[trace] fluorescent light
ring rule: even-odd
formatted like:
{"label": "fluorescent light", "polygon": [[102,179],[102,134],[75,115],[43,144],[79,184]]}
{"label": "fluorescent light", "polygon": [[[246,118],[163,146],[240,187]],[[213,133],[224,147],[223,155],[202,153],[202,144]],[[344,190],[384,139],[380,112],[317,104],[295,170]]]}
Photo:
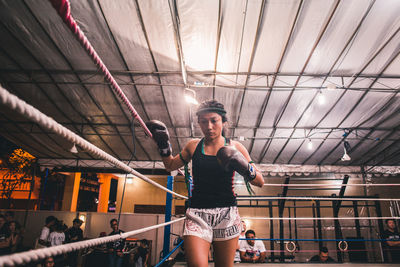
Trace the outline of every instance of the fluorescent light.
{"label": "fluorescent light", "polygon": [[186,102],[189,102],[187,103],[197,105],[199,104],[197,100],[196,99],[196,92],[193,90],[187,87],[185,88],[184,89],[184,95]]}
{"label": "fluorescent light", "polygon": [[325,97],[322,93],[321,90],[317,97],[317,102],[318,100],[319,105],[324,105],[326,101]]}
{"label": "fluorescent light", "polygon": [[313,148],[313,144],[310,139],[307,145],[307,148],[310,150],[314,149]]}
{"label": "fluorescent light", "polygon": [[184,95],[186,102],[187,102],[191,104],[197,105],[199,104],[197,100],[193,97],[187,94],[185,94],[185,97]]}

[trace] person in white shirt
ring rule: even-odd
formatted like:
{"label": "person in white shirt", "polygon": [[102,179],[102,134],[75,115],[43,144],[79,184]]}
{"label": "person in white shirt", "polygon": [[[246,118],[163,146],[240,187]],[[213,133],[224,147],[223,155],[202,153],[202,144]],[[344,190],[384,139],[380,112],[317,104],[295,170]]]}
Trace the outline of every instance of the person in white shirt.
{"label": "person in white shirt", "polygon": [[50,233],[50,227],[52,227],[55,223],[57,220],[57,218],[53,216],[48,216],[46,219],[45,226],[42,228],[38,242],[36,246],[36,248],[41,248],[50,246],[50,244],[48,241],[48,240]]}
{"label": "person in white shirt", "polygon": [[241,242],[247,242],[244,240],[239,240],[245,238],[246,226],[245,222],[243,221],[241,221],[242,228],[241,233],[239,237],[237,248],[235,254],[234,262],[236,263],[240,263],[241,261],[240,254],[240,250]]}
{"label": "person in white shirt", "polygon": [[240,252],[241,262],[261,263],[265,262],[266,254],[266,250],[264,245],[262,241],[260,240],[253,240],[256,236],[254,231],[252,230],[248,230],[245,235],[246,239],[250,239],[251,240],[246,240],[246,242],[241,242]]}
{"label": "person in white shirt", "polygon": [[65,243],[65,235],[63,231],[63,225],[62,221],[57,221],[54,227],[54,231],[50,233],[48,241],[49,241],[51,247],[52,246],[56,246],[61,245]]}

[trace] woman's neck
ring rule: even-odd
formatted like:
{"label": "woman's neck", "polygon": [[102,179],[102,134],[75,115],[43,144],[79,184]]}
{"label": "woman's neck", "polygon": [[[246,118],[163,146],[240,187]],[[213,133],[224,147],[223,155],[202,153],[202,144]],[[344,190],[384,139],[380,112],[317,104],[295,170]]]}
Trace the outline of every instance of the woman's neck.
{"label": "woman's neck", "polygon": [[223,136],[219,136],[219,137],[211,139],[205,138],[204,139],[204,145],[209,146],[217,146],[221,144],[222,142],[224,145],[225,141],[225,138]]}

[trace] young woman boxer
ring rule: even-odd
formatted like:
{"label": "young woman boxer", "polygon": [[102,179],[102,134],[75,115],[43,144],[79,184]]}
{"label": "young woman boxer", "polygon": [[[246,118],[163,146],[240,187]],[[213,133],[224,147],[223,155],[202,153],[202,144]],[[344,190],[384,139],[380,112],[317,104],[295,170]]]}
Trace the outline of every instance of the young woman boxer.
{"label": "young woman boxer", "polygon": [[211,244],[213,244],[215,266],[226,267],[233,266],[235,252],[241,230],[241,219],[238,212],[235,193],[233,191],[233,178],[235,170],[246,180],[257,187],[262,187],[264,183],[261,172],[257,171],[245,147],[238,142],[224,137],[224,127],[227,121],[224,105],[214,100],[202,102],[197,111],[198,123],[205,138],[199,139],[191,139],[177,156],[173,156],[167,128],[162,122],[154,120],[146,123],[159,148],[165,168],[169,171],[176,170],[192,159],[193,185],[192,196],[189,200],[183,232],[186,257],[189,266],[203,267],[208,265],[208,254]]}

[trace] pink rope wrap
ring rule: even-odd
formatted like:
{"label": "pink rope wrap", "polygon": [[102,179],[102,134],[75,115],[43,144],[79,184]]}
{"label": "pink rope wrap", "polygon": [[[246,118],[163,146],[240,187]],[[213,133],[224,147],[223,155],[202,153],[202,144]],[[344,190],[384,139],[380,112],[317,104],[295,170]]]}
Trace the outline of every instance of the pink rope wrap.
{"label": "pink rope wrap", "polygon": [[126,96],[109,71],[92,46],[89,41],[84,34],[80,29],[76,22],[70,13],[70,4],[68,0],[49,0],[60,16],[77,38],[81,44],[89,54],[96,65],[98,66],[105,76],[106,80],[110,83],[116,94],[120,97],[122,101],[128,108],[134,118],[136,118],[145,131],[148,136],[152,137],[152,135],[142,119],[138,114],[135,109]]}

